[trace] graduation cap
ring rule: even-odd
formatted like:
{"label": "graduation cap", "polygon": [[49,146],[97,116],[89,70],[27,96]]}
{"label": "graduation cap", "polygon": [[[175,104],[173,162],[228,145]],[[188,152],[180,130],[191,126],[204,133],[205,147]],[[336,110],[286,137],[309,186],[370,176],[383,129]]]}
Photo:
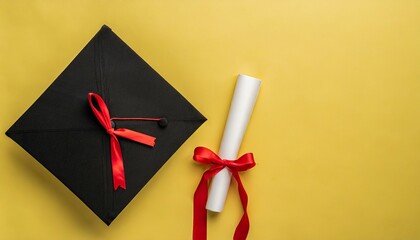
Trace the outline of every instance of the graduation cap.
{"label": "graduation cap", "polygon": [[51,85],[6,133],[10,137],[53,174],[75,194],[100,218],[109,225],[171,156],[193,133],[206,119],[203,115],[128,46],[106,25],[101,29]]}

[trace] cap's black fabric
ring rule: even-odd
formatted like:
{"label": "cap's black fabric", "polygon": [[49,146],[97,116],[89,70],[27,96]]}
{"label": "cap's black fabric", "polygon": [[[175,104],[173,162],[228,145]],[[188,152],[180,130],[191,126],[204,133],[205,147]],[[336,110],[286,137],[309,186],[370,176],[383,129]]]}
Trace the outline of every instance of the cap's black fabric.
{"label": "cap's black fabric", "polygon": [[[61,181],[107,224],[111,223],[114,219],[181,145],[206,119],[180,94],[115,34],[107,26],[103,27],[52,84],[6,133],[11,138],[21,146]],[[89,92],[99,93],[105,101],[112,117],[150,117],[155,118],[164,117],[167,121],[164,127],[153,121],[114,121],[116,125],[156,137],[156,145],[152,148],[123,138],[119,139],[123,155],[127,190],[119,189],[114,191],[109,147],[110,143],[109,136],[91,111],[87,98]]]}

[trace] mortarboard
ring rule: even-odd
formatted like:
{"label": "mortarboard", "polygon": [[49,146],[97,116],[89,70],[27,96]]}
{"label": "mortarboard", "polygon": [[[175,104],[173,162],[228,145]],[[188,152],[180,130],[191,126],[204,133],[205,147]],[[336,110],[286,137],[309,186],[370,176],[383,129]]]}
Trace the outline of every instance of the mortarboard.
{"label": "mortarboard", "polygon": [[[203,115],[128,46],[106,25],[101,29],[51,85],[6,133],[11,138],[23,148],[53,174],[75,194],[96,214],[109,225],[171,156],[206,119]],[[118,173],[118,164],[123,166],[122,173]],[[115,158],[121,158],[118,163],[114,163]],[[123,183],[115,183],[120,180],[121,176]]]}

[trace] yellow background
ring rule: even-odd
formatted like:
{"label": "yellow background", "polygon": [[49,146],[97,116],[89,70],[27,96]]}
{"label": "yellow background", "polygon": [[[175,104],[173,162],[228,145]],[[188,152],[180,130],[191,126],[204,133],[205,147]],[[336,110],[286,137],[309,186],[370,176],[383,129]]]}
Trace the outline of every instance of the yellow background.
{"label": "yellow background", "polygon": [[[40,1],[0,0],[0,132],[4,133],[43,92],[88,42],[103,24],[107,24],[128,44],[187,98],[209,119],[175,154],[109,227],[104,224],[66,188],[28,154],[2,133],[0,137],[0,239],[190,239],[192,224],[192,195],[205,168],[194,163],[191,158],[194,146],[205,145],[217,151],[222,134],[237,73],[244,73],[264,80],[240,153],[252,152],[256,155],[257,167],[241,175],[250,198],[249,212],[251,221],[249,239],[267,240],[340,239],[359,240],[420,239],[420,0],[316,0],[200,1],[193,0],[153,1]],[[224,212],[208,217],[208,239],[230,239],[242,213],[236,189],[232,184]]]}

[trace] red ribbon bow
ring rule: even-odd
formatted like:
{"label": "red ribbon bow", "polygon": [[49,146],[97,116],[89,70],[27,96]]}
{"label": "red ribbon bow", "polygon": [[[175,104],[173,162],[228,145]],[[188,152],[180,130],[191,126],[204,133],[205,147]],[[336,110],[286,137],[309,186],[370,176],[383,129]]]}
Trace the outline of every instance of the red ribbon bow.
{"label": "red ribbon bow", "polygon": [[238,190],[243,207],[244,213],[235,231],[233,239],[236,240],[245,240],[249,230],[249,220],[247,212],[247,208],[248,198],[239,176],[238,171],[245,171],[255,166],[255,162],[252,153],[246,153],[236,160],[231,161],[221,159],[219,156],[209,149],[204,147],[197,147],[194,152],[194,160],[200,163],[207,164],[213,164],[203,175],[194,195],[194,210],[193,233],[193,240],[205,240],[207,233],[207,212],[205,208],[208,196],[208,181],[226,166],[238,183]]}
{"label": "red ribbon bow", "polygon": [[[123,159],[120,145],[117,136],[121,137],[147,145],[153,147],[155,144],[155,137],[144,134],[127,129],[123,128],[114,129],[112,126],[109,111],[103,99],[97,94],[93,93],[88,93],[88,100],[91,108],[94,114],[100,123],[105,129],[110,136],[111,161],[112,165],[113,180],[114,190],[115,190],[119,187],[126,189],[125,176],[124,172]],[[99,108],[97,109],[92,100],[95,99]]]}

